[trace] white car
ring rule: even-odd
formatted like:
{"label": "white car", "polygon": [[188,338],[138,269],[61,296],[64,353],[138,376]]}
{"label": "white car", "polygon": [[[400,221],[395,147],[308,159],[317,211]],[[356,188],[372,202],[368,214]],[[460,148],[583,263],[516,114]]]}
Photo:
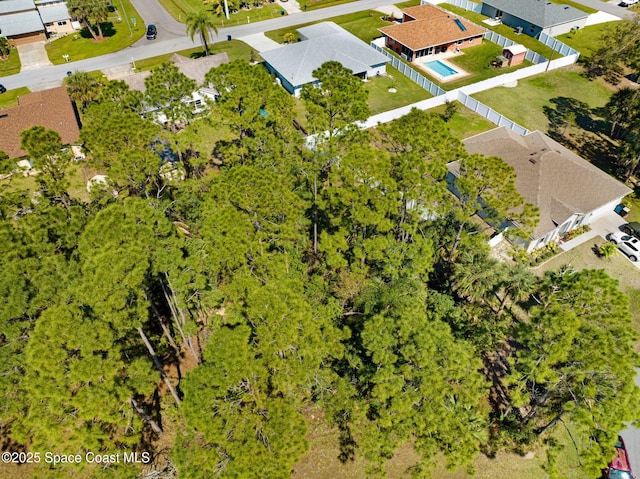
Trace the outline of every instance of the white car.
{"label": "white car", "polygon": [[638,258],[640,258],[640,241],[639,239],[622,232],[615,232],[610,234],[606,237],[610,242],[616,244],[620,250],[628,256],[631,261],[638,261]]}
{"label": "white car", "polygon": [[620,6],[627,7],[632,6],[638,4],[638,1],[640,0],[622,0],[620,4]]}

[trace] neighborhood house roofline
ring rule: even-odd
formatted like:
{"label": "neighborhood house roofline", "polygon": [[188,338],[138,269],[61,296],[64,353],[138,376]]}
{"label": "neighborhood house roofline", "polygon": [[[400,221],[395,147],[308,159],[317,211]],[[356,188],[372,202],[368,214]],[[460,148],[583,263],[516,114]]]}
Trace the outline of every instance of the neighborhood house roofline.
{"label": "neighborhood house roofline", "polygon": [[386,56],[378,52],[356,37],[331,22],[322,23],[298,29],[299,33],[308,39],[291,45],[260,53],[266,63],[295,88],[317,80],[313,75],[313,71],[319,68],[325,63],[331,61],[337,61],[356,74],[363,73],[378,66],[385,65],[389,60]]}
{"label": "neighborhood house roofline", "polygon": [[39,9],[40,15],[44,24],[70,19],[70,15],[66,6],[67,5],[56,5],[54,6],[46,7]]}
{"label": "neighborhood house roofline", "polygon": [[505,127],[501,127],[463,140],[468,152],[499,157],[514,168],[516,175],[516,188],[526,201],[538,207],[540,212],[540,222],[534,233],[534,238],[541,238],[575,214],[587,214],[630,193],[631,189],[547,136],[538,131],[522,136]]}
{"label": "neighborhood house roofline", "polygon": [[31,93],[22,96],[18,98],[19,105],[15,107],[0,109],[0,150],[4,151],[12,158],[18,158],[23,156],[27,153],[20,148],[21,132],[35,126],[43,126],[47,129],[57,131],[60,135],[63,144],[69,144],[76,143],[79,138],[79,125],[77,115],[64,86],[52,89]]}
{"label": "neighborhood house roofline", "polygon": [[[15,13],[5,15],[0,15],[0,28],[2,31],[2,35],[8,37],[18,35],[44,31],[43,25],[37,10]],[[0,4],[4,2],[1,0]]]}
{"label": "neighborhood house roofline", "polygon": [[31,10],[35,10],[35,6],[33,0],[0,0],[0,15],[27,11]]}
{"label": "neighborhood house roofline", "polygon": [[589,14],[568,5],[554,3],[547,0],[483,0],[484,4],[502,11],[520,19],[542,28],[546,28],[586,18]]}
{"label": "neighborhood house roofline", "polygon": [[[451,43],[484,35],[486,30],[468,21],[452,15],[444,16],[440,15],[434,18],[415,20],[378,29],[380,32],[414,51],[434,46]],[[467,30],[462,30],[456,21],[457,19]]]}

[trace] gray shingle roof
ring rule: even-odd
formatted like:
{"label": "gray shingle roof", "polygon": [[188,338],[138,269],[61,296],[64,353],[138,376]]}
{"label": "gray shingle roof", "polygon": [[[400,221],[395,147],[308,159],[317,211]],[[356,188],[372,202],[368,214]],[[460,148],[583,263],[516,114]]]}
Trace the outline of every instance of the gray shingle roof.
{"label": "gray shingle roof", "polygon": [[31,10],[35,10],[35,6],[33,0],[0,0],[0,14],[5,14],[26,11]]}
{"label": "gray shingle roof", "polygon": [[540,209],[540,222],[534,234],[534,238],[540,238],[564,222],[574,213],[586,214],[630,193],[631,189],[547,136],[537,131],[522,137],[504,126],[467,139],[463,141],[468,152],[500,157],[515,169],[517,189],[527,202],[534,204]]}
{"label": "gray shingle roof", "polygon": [[3,36],[11,36],[29,33],[45,31],[38,12],[34,10],[32,11],[4,15],[0,15],[0,27]]}
{"label": "gray shingle roof", "polygon": [[570,6],[553,3],[547,0],[483,0],[484,4],[491,6],[540,27],[545,28],[573,21],[587,17],[587,13]]}
{"label": "gray shingle roof", "polygon": [[315,81],[312,72],[328,61],[337,61],[356,74],[367,71],[371,66],[385,63],[389,61],[387,57],[378,52],[356,37],[331,22],[325,22],[298,29],[299,33],[308,39],[295,44],[260,53],[264,60],[268,63],[293,85],[297,87]]}
{"label": "gray shingle roof", "polygon": [[49,6],[40,8],[39,10],[43,23],[50,23],[59,21],[63,20],[67,20],[71,18],[68,10],[66,5],[57,5],[53,6]]}

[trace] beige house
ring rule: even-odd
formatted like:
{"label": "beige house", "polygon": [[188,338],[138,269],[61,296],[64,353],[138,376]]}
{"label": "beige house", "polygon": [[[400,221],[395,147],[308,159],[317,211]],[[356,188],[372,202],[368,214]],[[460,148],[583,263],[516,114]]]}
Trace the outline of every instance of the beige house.
{"label": "beige house", "polygon": [[72,20],[66,5],[66,1],[60,0],[36,0],[34,1],[46,30],[47,36],[65,35],[79,28],[74,28]]}
{"label": "beige house", "polygon": [[[526,201],[538,207],[540,212],[540,221],[532,236],[518,241],[529,251],[557,240],[565,233],[580,226],[589,224],[605,215],[612,213],[614,209],[632,190],[620,182],[547,136],[537,131],[521,136],[504,126],[464,140],[467,152],[499,157],[514,168],[516,175],[516,187]],[[455,164],[449,167],[451,174],[456,175]]]}

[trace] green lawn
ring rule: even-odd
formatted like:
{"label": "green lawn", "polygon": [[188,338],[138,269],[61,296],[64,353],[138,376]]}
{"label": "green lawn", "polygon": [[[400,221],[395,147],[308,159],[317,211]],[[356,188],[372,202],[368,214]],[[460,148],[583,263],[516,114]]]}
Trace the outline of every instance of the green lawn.
{"label": "green lawn", "polygon": [[[464,139],[492,129],[496,128],[496,125],[459,103],[455,102],[458,107],[456,112],[447,124],[453,136],[460,139]],[[440,114],[444,113],[446,105],[443,105],[429,110],[429,112]]]}
{"label": "green lawn", "polygon": [[21,68],[21,64],[18,53],[17,49],[13,48],[10,53],[8,58],[4,59],[0,58],[0,77],[8,76],[19,73]]}
{"label": "green lawn", "polygon": [[[69,55],[70,62],[112,53],[124,49],[138,40],[145,34],[145,26],[142,22],[139,15],[128,0],[122,0],[125,11],[121,16],[122,20],[118,22],[117,15],[112,15],[112,21],[102,24],[103,32],[105,39],[99,42],[94,41],[86,29],[78,33],[65,36],[47,44],[46,49],[50,61],[55,64],[65,63],[64,55]],[[138,18],[136,25],[132,25],[127,19]]]}
{"label": "green lawn", "polygon": [[320,9],[335,6],[340,4],[349,3],[356,0],[299,0],[300,7],[303,11]]}
{"label": "green lawn", "polygon": [[[368,43],[375,38],[382,36],[377,29],[392,24],[382,20],[383,13],[372,10],[367,10],[331,18],[323,21],[332,21],[339,25],[357,37]],[[265,32],[267,37],[279,43],[284,43],[284,35],[288,33],[294,33],[299,40],[297,29],[302,27],[311,25],[319,22],[310,22],[291,27]]]}
{"label": "green lawn", "polygon": [[214,18],[214,24],[219,27],[226,27],[233,26],[271,19],[281,16],[281,12],[282,8],[276,4],[266,4],[262,7],[252,8],[248,10],[243,9],[236,12],[230,12],[230,17],[228,21],[223,14],[215,13],[213,6],[203,5],[202,0],[159,0],[159,2],[174,18],[180,22],[185,23],[186,17],[189,13],[198,11],[204,8],[209,10]]}
{"label": "green lawn", "polygon": [[557,37],[558,40],[572,48],[578,51],[583,55],[587,56],[591,55],[594,50],[598,48],[602,34],[613,26],[613,22],[611,23],[606,23],[589,26],[571,33],[564,34]]}
{"label": "green lawn", "polygon": [[556,111],[569,108],[575,110],[578,115],[578,123],[593,131],[605,127],[601,123],[599,109],[603,107],[613,92],[600,83],[586,79],[577,68],[555,70],[519,81],[516,88],[499,87],[475,94],[475,98],[520,124],[531,130],[539,130],[546,133],[550,128],[550,121]]}
{"label": "green lawn", "polygon": [[400,9],[408,8],[409,7],[416,6],[420,5],[420,0],[409,0],[404,2],[398,3],[394,5]]}
{"label": "green lawn", "polygon": [[[449,4],[444,3],[439,6],[471,21],[485,28],[493,31],[518,43],[523,45],[529,49],[538,53],[547,58],[551,57],[553,50],[541,43],[536,39],[525,34],[516,34],[513,28],[502,24],[494,27],[487,25],[481,22],[489,17],[459,8]],[[557,53],[552,54],[557,56]]]}
{"label": "green lawn", "polygon": [[[388,76],[374,77],[370,78],[365,87],[369,94],[369,98],[368,102],[372,115],[387,111],[417,102],[432,97],[432,95],[394,68],[388,65],[387,70]],[[388,92],[390,87],[394,87],[397,91],[394,93]]]}
{"label": "green lawn", "polygon": [[0,108],[5,108],[10,107],[17,106],[18,102],[18,97],[26,94],[30,92],[29,88],[23,87],[17,89],[9,90],[2,94],[0,94]]}
{"label": "green lawn", "polygon": [[[224,41],[209,45],[209,50],[211,54],[216,54],[225,52],[228,54],[230,61],[239,60],[245,60],[250,61],[251,57],[252,47],[241,41],[237,40]],[[151,70],[159,66],[169,60],[173,53],[153,57],[135,62],[136,71],[142,71]],[[198,58],[204,55],[202,46],[193,48],[177,52],[176,53],[189,58]],[[255,61],[260,61],[261,57],[256,52],[255,57]]]}

